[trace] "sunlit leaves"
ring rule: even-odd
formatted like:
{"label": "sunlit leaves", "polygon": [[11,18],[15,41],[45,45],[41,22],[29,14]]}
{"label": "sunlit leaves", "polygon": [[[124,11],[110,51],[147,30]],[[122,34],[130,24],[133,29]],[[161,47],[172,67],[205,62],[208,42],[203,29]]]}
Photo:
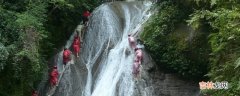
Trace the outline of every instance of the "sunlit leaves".
{"label": "sunlit leaves", "polygon": [[68,1],[70,0],[50,0],[50,3],[54,4],[56,7],[63,8],[73,8],[75,6]]}
{"label": "sunlit leaves", "polygon": [[197,29],[199,28],[201,24],[201,20],[205,18],[209,18],[206,16],[210,13],[209,12],[208,10],[197,10],[192,14],[189,16],[191,17],[188,21],[187,19],[188,24],[192,26],[192,28]]}
{"label": "sunlit leaves", "polygon": [[211,7],[212,6],[216,4],[218,3],[216,2],[221,0],[193,0],[199,5],[200,2],[206,3],[210,3]]}
{"label": "sunlit leaves", "polygon": [[217,1],[218,0],[211,0],[211,6],[215,5]]}
{"label": "sunlit leaves", "polygon": [[17,15],[18,19],[17,18],[16,22],[19,26],[21,28],[26,28],[30,26],[41,26],[42,24],[38,22],[36,18],[33,16],[29,14],[25,13],[26,14],[21,14]]}

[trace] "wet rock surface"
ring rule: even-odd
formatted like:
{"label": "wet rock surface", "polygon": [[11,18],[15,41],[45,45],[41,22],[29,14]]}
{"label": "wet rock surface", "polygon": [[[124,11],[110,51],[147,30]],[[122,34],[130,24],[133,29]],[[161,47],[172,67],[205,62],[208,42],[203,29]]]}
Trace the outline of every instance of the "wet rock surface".
{"label": "wet rock surface", "polygon": [[[135,29],[130,33],[139,34],[138,32],[134,32],[139,29],[133,27],[140,23],[139,22],[138,18],[142,17],[144,8],[142,5],[142,2],[121,3],[117,2],[112,5],[102,5],[92,16],[89,22],[88,31],[84,33],[84,41],[81,49],[80,56],[75,62],[75,64],[70,65],[68,70],[65,71],[62,80],[61,80],[58,88],[53,96],[193,96],[198,94],[198,88],[197,84],[189,83],[181,80],[175,76],[170,74],[166,74],[160,71],[156,66],[154,62],[146,52],[144,52],[144,58],[143,63],[141,67],[141,75],[138,80],[133,81],[131,71],[132,73],[132,63],[134,58],[133,51],[124,46],[128,44],[123,43],[120,48],[116,48],[112,50],[122,39],[123,34],[127,39],[128,30],[124,33],[122,28]],[[66,44],[67,47],[71,47],[72,42],[74,34],[73,34]],[[62,59],[61,61],[62,56],[60,54],[59,57],[58,64],[61,65]],[[114,93],[114,95],[100,95],[105,92],[106,93]],[[125,24],[126,20],[131,20]],[[139,16],[135,18],[131,18],[135,16]],[[107,18],[99,18],[101,17],[109,17]],[[127,24],[132,26],[124,26]],[[115,59],[110,57],[115,56]],[[120,62],[113,62],[117,60]],[[128,40],[124,38],[126,42]],[[46,87],[45,89],[43,93],[45,93]],[[39,96],[45,96],[44,94]],[[134,88],[131,86],[134,85]],[[105,79],[101,81],[101,79]],[[106,63],[111,62],[108,64]]]}
{"label": "wet rock surface", "polygon": [[187,81],[182,80],[175,75],[173,74],[167,74],[163,72],[160,71],[157,67],[154,62],[149,55],[145,52],[144,53],[144,61],[141,68],[141,77],[136,80],[135,83],[135,91],[134,96],[198,96],[199,94],[199,90],[198,83],[195,83]]}

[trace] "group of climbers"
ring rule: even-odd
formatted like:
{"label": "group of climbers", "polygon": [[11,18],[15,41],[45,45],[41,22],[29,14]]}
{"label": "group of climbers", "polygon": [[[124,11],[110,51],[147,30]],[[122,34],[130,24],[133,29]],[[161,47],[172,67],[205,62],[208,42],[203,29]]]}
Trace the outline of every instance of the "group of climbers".
{"label": "group of climbers", "polygon": [[[130,47],[134,50],[135,54],[135,56],[133,66],[133,72],[132,72],[136,78],[139,75],[140,71],[140,66],[142,62],[143,58],[142,48],[141,50],[141,48],[137,48],[137,46],[135,45],[137,45],[134,37],[130,35],[128,35],[128,39]],[[82,36],[79,37],[79,32],[76,32],[76,36],[75,34],[72,46],[74,53],[76,57],[79,57],[79,54],[81,46],[81,39],[83,38],[79,38]],[[57,85],[58,81],[59,73],[57,69],[57,66],[54,66],[50,74],[50,80],[51,88],[52,88]],[[63,53],[63,66],[65,67],[70,60],[71,60],[71,56],[72,52],[67,48],[64,48]],[[88,11],[84,11],[82,16],[83,24],[85,27],[88,26],[88,22],[90,14],[90,12]],[[32,93],[32,96],[38,96],[37,91],[34,90]]]}
{"label": "group of climbers", "polygon": [[[142,62],[143,58],[142,48],[141,50],[141,48],[137,48],[137,46],[135,45],[137,45],[134,37],[130,35],[128,35],[128,39],[130,47],[134,50],[135,54],[135,56],[133,66],[133,73],[136,78],[139,75],[140,71],[140,66]],[[81,39],[83,39],[79,37],[79,32],[76,32],[76,36],[75,34],[72,46],[74,53],[76,57],[79,57],[79,54],[81,46]],[[52,88],[57,85],[58,81],[59,73],[57,69],[57,66],[54,66],[50,74],[50,80],[51,88]],[[68,48],[64,48],[63,53],[63,69],[71,59],[71,55],[72,53]],[[90,14],[90,12],[88,11],[84,11],[83,14],[82,18],[83,22],[84,27],[85,26],[88,26],[88,22]],[[37,93],[37,91],[33,91],[32,94],[32,96],[38,96]]]}
{"label": "group of climbers", "polygon": [[[79,54],[81,46],[81,40],[79,36],[79,32],[76,32],[76,35],[74,37],[73,43],[72,45],[74,53],[77,56],[75,57],[79,57]],[[56,83],[60,82],[58,81],[59,73],[57,69],[57,66],[54,66],[50,74],[50,80],[51,88],[52,88],[58,84]],[[63,67],[64,65],[63,69],[71,59],[71,55],[72,53],[68,48],[64,48],[63,53]],[[89,16],[91,15],[89,11],[87,10],[85,11],[84,11],[82,16],[83,24],[85,27],[88,26]],[[36,90],[32,91],[32,96],[38,96],[38,94]]]}
{"label": "group of climbers", "polygon": [[140,71],[140,66],[142,62],[143,58],[143,54],[141,48],[137,48],[136,46],[136,42],[133,36],[129,35],[128,36],[129,45],[130,45],[133,50],[134,48],[135,56],[133,66],[133,73],[135,77],[137,77]]}
{"label": "group of climbers", "polygon": [[[74,37],[73,43],[72,45],[74,53],[76,56],[77,57],[79,57],[79,55],[81,43],[79,35],[79,32],[76,32],[76,35]],[[58,80],[58,75],[57,66],[54,66],[54,67],[50,75],[51,78],[50,79],[51,86],[55,86],[56,85],[58,81],[57,78]],[[65,68],[66,64],[71,60],[71,56],[72,52],[67,48],[64,48],[63,53],[63,61],[64,67],[62,68]],[[83,13],[83,18],[82,16],[83,20],[83,24],[86,26],[88,22],[89,19],[88,19],[90,15],[90,13],[88,10]]]}

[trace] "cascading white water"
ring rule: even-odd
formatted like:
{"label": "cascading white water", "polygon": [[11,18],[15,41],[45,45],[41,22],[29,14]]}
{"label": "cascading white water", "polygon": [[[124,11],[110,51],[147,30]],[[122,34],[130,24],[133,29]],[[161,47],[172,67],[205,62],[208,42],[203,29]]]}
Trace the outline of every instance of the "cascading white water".
{"label": "cascading white water", "polygon": [[[56,90],[54,96],[133,96],[135,83],[132,74],[132,66],[134,58],[134,54],[133,49],[131,49],[128,43],[128,33],[136,36],[137,32],[141,27],[142,23],[146,21],[150,15],[148,11],[151,6],[151,2],[119,2],[107,3],[100,6],[93,12],[90,20],[89,25],[85,34],[80,54],[80,58],[74,59],[74,64],[70,64],[64,73],[59,85]],[[58,55],[58,68],[59,72],[62,72],[62,51]],[[73,34],[67,42],[66,47],[70,48],[75,34],[74,32]]]}
{"label": "cascading white water", "polygon": [[[95,76],[98,77],[94,80],[91,77],[91,69],[93,65],[87,63],[89,73],[88,76],[87,85],[85,91],[85,96],[117,96],[115,95],[122,96],[132,96],[134,88],[134,82],[132,74],[132,66],[134,57],[134,53],[128,44],[128,33],[134,34],[139,28],[140,24],[144,21],[143,17],[150,15],[145,14],[150,7],[149,4],[145,5],[141,3],[150,3],[148,2],[137,2],[125,3],[119,2],[115,3],[103,5],[96,10],[94,15],[91,19],[98,19],[104,20],[99,23],[95,22],[89,23],[98,26],[104,24],[100,29],[94,29],[91,31],[104,30],[102,31],[98,31],[101,35],[105,35],[107,40],[111,40],[107,42],[112,42],[112,48],[108,47],[104,47],[110,51],[104,53],[108,55],[103,59],[99,62],[95,62],[91,64],[99,64],[100,66],[99,73]],[[130,51],[131,50],[130,55],[125,55],[126,51]],[[90,31],[87,33],[94,33]],[[92,87],[91,85],[93,81],[94,81]],[[100,13],[103,16],[99,16]],[[123,20],[118,20],[120,18]],[[110,37],[108,39],[106,37]],[[93,89],[92,91],[91,93],[91,89]]]}

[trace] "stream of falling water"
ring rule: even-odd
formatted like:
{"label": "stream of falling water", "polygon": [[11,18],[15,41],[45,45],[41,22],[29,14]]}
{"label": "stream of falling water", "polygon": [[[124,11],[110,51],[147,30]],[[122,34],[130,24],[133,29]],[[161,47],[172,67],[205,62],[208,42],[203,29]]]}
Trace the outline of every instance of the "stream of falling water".
{"label": "stream of falling water", "polygon": [[[132,75],[132,66],[134,58],[134,54],[128,43],[128,34],[134,34],[140,29],[142,24],[150,17],[150,12],[148,11],[152,5],[151,2],[143,1],[145,2],[119,2],[107,3],[103,4],[94,10],[90,19],[88,27],[83,39],[84,39],[81,50],[80,54],[80,58],[76,58],[74,64],[70,64],[66,70],[65,70],[61,80],[55,92],[54,96],[133,96],[135,83],[134,79]],[[62,72],[62,52],[60,52],[58,56],[58,64],[57,62],[59,72]],[[70,48],[73,40],[74,33],[67,42],[66,47]]]}
{"label": "stream of falling water", "polygon": [[[99,19],[105,20],[106,23],[101,22],[99,23],[105,24],[102,26],[108,26],[102,31],[98,31],[104,33],[103,35],[110,38],[108,39],[106,38],[108,44],[108,46],[104,48],[109,50],[110,51],[104,53],[106,54],[106,55],[104,59],[100,60],[102,62],[98,63],[98,64],[101,65],[98,73],[94,81],[91,77],[91,70],[93,65],[92,64],[97,64],[97,63],[97,62],[90,64],[89,63],[87,64],[88,72],[88,76],[87,85],[85,89],[85,96],[132,96],[134,88],[134,80],[132,74],[132,67],[134,55],[132,50],[131,49],[128,44],[128,40],[127,36],[130,32],[132,34],[138,31],[133,29],[138,29],[140,25],[143,21],[143,17],[146,16],[146,11],[150,8],[149,4],[144,5],[143,3],[150,3],[148,2],[139,2],[123,3],[117,2],[119,3],[115,3],[103,5],[97,10],[94,12],[99,13],[97,12],[102,13],[102,16],[99,18],[99,14],[95,14],[92,19]],[[125,51],[130,51],[131,55],[124,54],[128,52]],[[109,42],[113,42],[111,44],[112,47],[109,47]],[[92,22],[89,24],[100,24],[96,23]],[[91,31],[87,32],[91,34]],[[92,31],[96,31],[98,30],[94,30]],[[95,25],[98,26],[100,25]],[[90,90],[93,89],[92,91]]]}

